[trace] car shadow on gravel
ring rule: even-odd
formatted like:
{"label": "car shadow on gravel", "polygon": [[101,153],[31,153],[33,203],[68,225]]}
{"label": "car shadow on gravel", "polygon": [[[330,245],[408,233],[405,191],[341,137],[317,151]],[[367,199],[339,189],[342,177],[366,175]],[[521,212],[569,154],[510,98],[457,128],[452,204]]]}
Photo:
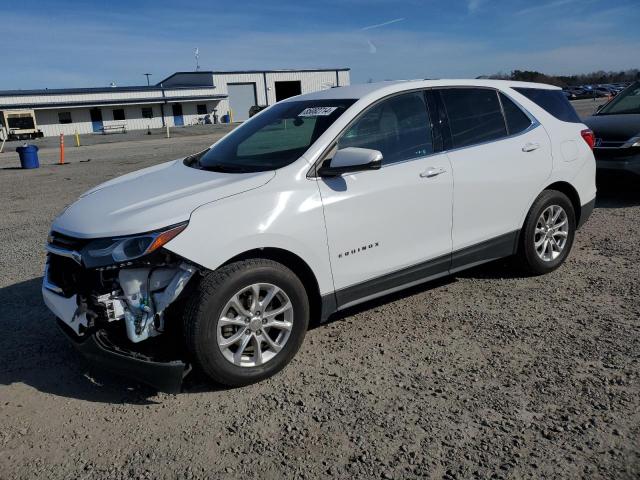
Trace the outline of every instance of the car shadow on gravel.
{"label": "car shadow on gravel", "polygon": [[596,208],[626,208],[640,205],[640,176],[636,176],[631,174],[627,175],[599,174],[597,178],[597,187]]}
{"label": "car shadow on gravel", "polygon": [[44,304],[41,295],[41,277],[0,288],[0,332],[0,387],[16,384],[24,384],[41,392],[64,397],[100,403],[141,405],[156,403],[151,399],[156,393],[153,389],[90,367],[86,361],[72,346],[58,329],[52,316]]}
{"label": "car shadow on gravel", "polygon": [[456,281],[456,276],[447,276],[439,279],[430,281],[374,299],[365,302],[339,311],[333,314],[323,323],[313,323],[309,325],[309,330],[320,328],[330,323],[370,310],[374,309],[383,305],[404,299],[423,292],[441,287],[452,283]]}

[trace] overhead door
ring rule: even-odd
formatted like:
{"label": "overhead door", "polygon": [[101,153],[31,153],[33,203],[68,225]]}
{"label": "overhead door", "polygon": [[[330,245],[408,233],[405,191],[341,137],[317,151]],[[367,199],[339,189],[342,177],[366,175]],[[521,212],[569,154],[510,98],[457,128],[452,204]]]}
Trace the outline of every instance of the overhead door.
{"label": "overhead door", "polygon": [[232,113],[233,121],[246,121],[249,117],[249,109],[253,106],[257,104],[256,97],[256,83],[242,83],[240,84],[228,84],[228,88],[229,102]]}

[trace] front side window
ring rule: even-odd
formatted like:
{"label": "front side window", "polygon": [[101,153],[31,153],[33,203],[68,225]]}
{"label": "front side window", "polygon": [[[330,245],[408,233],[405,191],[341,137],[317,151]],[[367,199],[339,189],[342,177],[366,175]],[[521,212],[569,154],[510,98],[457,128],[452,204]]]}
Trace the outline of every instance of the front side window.
{"label": "front side window", "polygon": [[559,120],[572,123],[582,123],[574,108],[567,99],[562,90],[556,89],[518,88],[514,88],[514,90],[528,98],[553,116]]}
{"label": "front side window", "polygon": [[337,145],[338,149],[350,147],[368,148],[380,151],[383,155],[383,164],[388,164],[425,156],[434,152],[430,123],[426,106],[424,92],[412,92],[395,96],[376,104],[358,118],[340,138]]}
{"label": "front side window", "polygon": [[453,147],[458,148],[486,142],[502,138],[507,136],[506,126],[496,91],[491,89],[471,88],[452,88],[440,90],[447,114],[452,139]]}
{"label": "front side window", "polygon": [[640,82],[633,84],[619,94],[609,103],[602,108],[598,114],[598,115],[621,114],[640,114]]}
{"label": "front side window", "polygon": [[531,126],[532,122],[528,115],[524,113],[520,107],[515,104],[512,100],[502,93],[499,93],[508,130],[508,135],[513,135],[522,132]]}
{"label": "front side window", "polygon": [[125,114],[124,109],[114,109],[113,112],[113,119],[117,121],[120,121],[125,120]]}
{"label": "front side window", "polygon": [[204,153],[190,158],[187,163],[191,166],[207,170],[231,173],[243,173],[278,169],[290,164],[302,156],[321,134],[325,132],[355,101],[351,99],[336,99],[334,100],[306,100],[277,103],[265,111],[245,122]]}

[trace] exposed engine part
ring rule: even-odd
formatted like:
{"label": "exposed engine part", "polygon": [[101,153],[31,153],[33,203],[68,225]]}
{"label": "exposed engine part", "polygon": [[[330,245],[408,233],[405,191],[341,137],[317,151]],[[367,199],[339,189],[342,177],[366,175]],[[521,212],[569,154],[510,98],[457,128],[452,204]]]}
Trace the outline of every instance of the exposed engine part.
{"label": "exposed engine part", "polygon": [[164,326],[164,311],[180,294],[198,268],[182,262],[178,267],[170,268],[139,268],[123,269],[118,272],[118,280],[121,290],[102,295],[96,298],[96,302],[105,307],[108,322],[124,319],[127,335],[130,341],[137,343],[162,333]]}
{"label": "exposed engine part", "polygon": [[[160,333],[164,326],[164,311],[179,295],[197,269],[183,262],[173,273],[173,277],[169,277],[166,272],[167,269],[163,269],[155,275],[149,273],[148,269],[138,269],[138,276],[134,275],[122,274],[130,270],[121,270],[119,277],[129,308],[125,310],[125,323],[127,335],[132,342],[137,343]],[[164,290],[152,293],[151,286]],[[136,285],[138,289],[136,293],[135,289]]]}
{"label": "exposed engine part", "polygon": [[112,292],[112,293],[101,295],[95,298],[96,303],[104,305],[108,321],[113,321],[120,320],[124,318],[125,308],[124,302],[118,299],[118,292]]}

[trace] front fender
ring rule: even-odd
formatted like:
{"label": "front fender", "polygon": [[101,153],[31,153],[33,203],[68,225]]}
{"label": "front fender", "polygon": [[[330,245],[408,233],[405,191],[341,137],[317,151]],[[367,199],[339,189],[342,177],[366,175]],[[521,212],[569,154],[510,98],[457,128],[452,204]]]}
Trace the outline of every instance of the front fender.
{"label": "front fender", "polygon": [[295,182],[293,190],[280,190],[277,183],[272,182],[259,189],[223,199],[200,207],[193,211],[187,228],[164,247],[169,250],[207,269],[215,270],[232,258],[251,250],[263,248],[276,248],[288,251],[302,258],[309,266],[315,275],[321,294],[331,293],[334,289],[330,266],[322,205],[316,182],[305,178]]}

